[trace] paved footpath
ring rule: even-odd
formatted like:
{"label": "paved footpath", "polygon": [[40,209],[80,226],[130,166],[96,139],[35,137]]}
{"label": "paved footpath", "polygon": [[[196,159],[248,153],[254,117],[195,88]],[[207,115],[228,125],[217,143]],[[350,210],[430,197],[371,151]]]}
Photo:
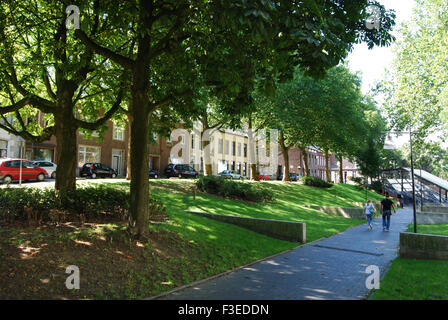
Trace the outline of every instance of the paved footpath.
{"label": "paved footpath", "polygon": [[373,230],[367,230],[366,224],[352,228],[337,235],[310,243],[270,259],[262,261],[226,275],[158,298],[161,299],[204,300],[288,300],[329,299],[333,300],[342,299],[363,299],[368,292],[365,283],[368,276],[365,269],[370,265],[379,266],[381,279],[390,265],[391,261],[396,258],[398,252],[399,234],[407,229],[408,224],[412,222],[412,208],[408,208],[397,211],[391,218],[391,229],[388,233],[382,231],[382,217],[375,219]]}

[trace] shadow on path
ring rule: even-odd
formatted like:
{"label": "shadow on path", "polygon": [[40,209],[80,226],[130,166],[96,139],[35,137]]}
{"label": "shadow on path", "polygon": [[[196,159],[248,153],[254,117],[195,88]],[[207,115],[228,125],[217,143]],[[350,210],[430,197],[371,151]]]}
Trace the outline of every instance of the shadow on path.
{"label": "shadow on path", "polygon": [[363,299],[369,292],[365,284],[368,275],[365,271],[369,265],[377,265],[380,270],[380,275],[382,279],[391,262],[397,255],[399,240],[399,233],[405,231],[412,219],[412,208],[399,209],[391,218],[391,230],[387,232],[382,231],[382,221],[381,216],[374,220],[373,230],[368,230],[366,224],[355,227],[328,238],[312,242],[291,251],[257,263],[231,273],[173,293],[158,298],[160,299],[207,300],[282,300]]}

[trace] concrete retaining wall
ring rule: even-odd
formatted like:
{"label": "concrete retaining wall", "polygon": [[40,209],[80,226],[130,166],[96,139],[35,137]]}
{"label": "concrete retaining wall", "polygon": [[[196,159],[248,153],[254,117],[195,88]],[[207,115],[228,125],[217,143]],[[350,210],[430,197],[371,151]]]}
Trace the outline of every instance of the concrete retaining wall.
{"label": "concrete retaining wall", "polygon": [[417,212],[417,223],[420,224],[448,224],[448,211],[447,213],[437,212]]}
{"label": "concrete retaining wall", "polygon": [[400,257],[404,258],[425,259],[444,260],[448,259],[448,236],[435,235],[403,232],[404,233],[400,233],[400,250],[399,248]]}
{"label": "concrete retaining wall", "polygon": [[306,205],[302,205],[305,207],[309,208],[330,214],[332,214],[340,216],[347,218],[358,219],[365,219],[366,217],[365,213],[363,208],[350,208],[336,207],[326,206]]}
{"label": "concrete retaining wall", "polygon": [[448,213],[448,208],[447,206],[435,205],[423,205],[423,209],[422,212],[440,213]]}
{"label": "concrete retaining wall", "polygon": [[[381,202],[379,201],[372,201],[373,205],[374,205],[375,209],[377,212],[378,213],[380,212],[381,204]],[[356,206],[364,208],[365,204],[366,203],[360,202],[350,202],[350,204],[352,204]]]}
{"label": "concrete retaining wall", "polygon": [[219,215],[202,212],[186,211],[189,213],[228,223],[234,224],[251,230],[263,234],[279,239],[288,241],[306,243],[306,225],[305,223],[265,219],[259,219],[246,217],[242,217],[223,215]]}

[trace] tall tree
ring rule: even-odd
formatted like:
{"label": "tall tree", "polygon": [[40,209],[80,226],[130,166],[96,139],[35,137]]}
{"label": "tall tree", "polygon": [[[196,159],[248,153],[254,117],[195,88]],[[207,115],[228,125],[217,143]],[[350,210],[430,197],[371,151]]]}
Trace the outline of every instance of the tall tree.
{"label": "tall tree", "polygon": [[[131,75],[131,100],[129,108],[131,115],[131,168],[132,172],[131,189],[131,216],[134,223],[132,231],[136,236],[143,236],[147,232],[149,185],[147,180],[148,158],[147,148],[150,113],[164,100],[177,101],[177,93],[189,89],[196,93],[200,86],[209,86],[215,94],[228,97],[229,103],[223,104],[229,113],[240,113],[242,105],[234,102],[244,101],[257,75],[267,85],[276,78],[286,78],[290,76],[295,65],[299,64],[311,74],[319,74],[343,59],[356,41],[366,41],[369,46],[387,44],[392,38],[389,32],[395,16],[378,4],[382,11],[382,29],[368,29],[364,21],[368,14],[365,9],[372,2],[366,1],[355,2],[346,0],[331,2],[304,1],[299,4],[293,1],[246,1],[242,0],[205,2],[201,1],[135,1],[122,2],[106,9],[101,16],[114,26],[113,37],[97,37],[86,33],[83,27],[75,33],[87,48],[119,65]],[[134,44],[136,48],[130,54],[119,50],[118,43],[125,39]],[[247,51],[253,51],[255,45],[258,59],[253,61]]]}
{"label": "tall tree", "polygon": [[366,177],[374,178],[378,176],[381,170],[381,155],[383,151],[385,138],[385,131],[388,129],[386,119],[381,116],[374,103],[371,99],[368,99],[364,106],[364,117],[368,127],[367,134],[364,138],[357,151],[355,158],[362,174]]}
{"label": "tall tree", "polygon": [[393,127],[399,130],[408,130],[411,125],[417,139],[422,140],[431,133],[448,129],[448,110],[446,106],[448,101],[448,66],[446,62],[448,58],[448,21],[447,4],[445,0],[417,0],[411,19],[401,26],[399,30],[399,39],[392,68],[388,76],[381,85],[381,90],[386,98],[384,108]]}
{"label": "tall tree", "polygon": [[[268,126],[280,130],[280,146],[285,160],[285,174],[289,174],[288,150],[293,146],[298,146],[306,156],[306,146],[316,146],[321,148],[325,156],[326,170],[326,179],[330,181],[329,155],[332,151],[338,158],[341,166],[343,157],[353,159],[368,135],[369,125],[365,115],[365,103],[360,90],[360,80],[344,66],[338,66],[329,70],[323,79],[318,80],[305,76],[298,68],[292,81],[285,83],[280,83],[273,97],[269,97],[260,93],[256,94],[257,108],[257,120],[260,127]],[[341,171],[339,177],[343,177]]]}
{"label": "tall tree", "polygon": [[[42,142],[55,135],[57,140],[56,155],[57,166],[55,189],[61,192],[75,189],[75,175],[77,164],[76,135],[78,128],[93,130],[103,127],[120,105],[124,94],[122,73],[110,62],[94,56],[92,50],[87,50],[71,36],[66,26],[66,2],[28,1],[3,1],[0,5],[0,84],[0,112],[5,122],[0,128],[32,142]],[[102,36],[110,31],[110,25],[104,22],[99,1],[92,1],[82,5],[87,33],[91,36]],[[45,123],[37,122],[38,113],[44,114]],[[3,116],[10,113],[12,117]]]}

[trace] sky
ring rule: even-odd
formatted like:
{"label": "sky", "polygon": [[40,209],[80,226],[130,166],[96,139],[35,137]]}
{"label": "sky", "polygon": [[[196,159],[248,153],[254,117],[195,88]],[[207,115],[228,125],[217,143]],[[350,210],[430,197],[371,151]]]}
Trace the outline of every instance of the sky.
{"label": "sky", "polygon": [[[367,93],[371,87],[373,87],[376,81],[381,79],[384,73],[384,70],[390,66],[393,60],[393,54],[392,50],[394,44],[388,47],[375,47],[371,50],[367,49],[367,44],[363,43],[359,44],[356,44],[353,51],[348,56],[347,60],[349,68],[353,71],[361,71],[362,77],[362,89],[363,93]],[[394,28],[394,35],[397,36],[397,30],[399,25],[409,20],[412,14],[412,10],[415,5],[414,0],[380,0],[378,1],[388,9],[394,9],[396,16],[396,24]]]}

